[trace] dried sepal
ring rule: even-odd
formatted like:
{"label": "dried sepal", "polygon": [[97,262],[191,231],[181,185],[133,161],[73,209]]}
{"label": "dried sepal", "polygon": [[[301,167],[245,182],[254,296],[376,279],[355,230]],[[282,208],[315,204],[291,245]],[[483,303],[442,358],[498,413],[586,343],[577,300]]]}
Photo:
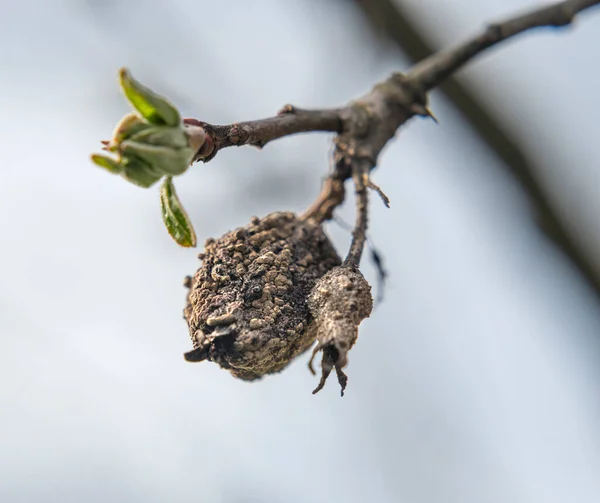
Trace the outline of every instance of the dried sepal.
{"label": "dried sepal", "polygon": [[322,365],[322,375],[319,383],[313,394],[317,393],[323,388],[330,373],[335,368],[343,397],[347,382],[347,378],[342,369],[347,363],[347,354],[357,339],[359,324],[372,313],[373,302],[370,286],[359,270],[350,267],[340,266],[332,269],[315,284],[308,298],[308,304],[313,320],[311,327],[316,332],[317,344],[314,349],[309,365],[310,370],[314,373],[312,362],[319,350],[323,352]]}
{"label": "dried sepal", "polygon": [[209,356],[210,344],[207,344],[200,347],[194,349],[183,354],[186,361],[194,363],[199,362],[206,360]]}
{"label": "dried sepal", "polygon": [[167,100],[163,97],[157,94],[133,78],[126,68],[121,68],[119,72],[120,83],[123,90],[130,103],[139,113],[144,118],[151,124],[159,125],[176,126],[181,123],[181,118],[177,109]]}
{"label": "dried sepal", "polygon": [[166,177],[160,189],[160,197],[161,209],[163,221],[169,233],[178,244],[184,247],[195,247],[197,242],[195,232],[187,214],[178,197],[171,177]]}

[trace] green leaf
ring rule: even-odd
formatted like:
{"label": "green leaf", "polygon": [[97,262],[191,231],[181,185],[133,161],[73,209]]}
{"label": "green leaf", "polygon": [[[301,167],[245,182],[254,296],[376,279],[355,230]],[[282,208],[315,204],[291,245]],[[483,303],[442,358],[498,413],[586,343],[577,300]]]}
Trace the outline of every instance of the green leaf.
{"label": "green leaf", "polygon": [[178,244],[185,247],[196,247],[196,237],[195,232],[187,214],[177,196],[171,177],[166,177],[160,189],[160,195],[161,209],[163,221],[169,233]]}
{"label": "green leaf", "polygon": [[174,149],[179,149],[189,147],[189,141],[187,136],[182,127],[155,126],[157,127],[151,127],[135,134],[130,137],[131,141],[159,146],[170,147]]}
{"label": "green leaf", "polygon": [[101,167],[114,174],[118,174],[123,171],[123,167],[120,162],[110,157],[100,154],[92,154],[91,159],[95,164]]}
{"label": "green leaf", "polygon": [[152,124],[158,125],[177,126],[181,124],[181,118],[176,108],[166,99],[156,94],[136,80],[131,76],[127,69],[121,67],[119,74],[121,87],[131,104],[146,120]]}
{"label": "green leaf", "polygon": [[189,167],[195,153],[191,148],[174,149],[166,147],[152,145],[131,140],[126,140],[120,144],[120,151],[124,156],[137,157],[152,167],[155,171],[164,175],[179,175],[185,172]]}
{"label": "green leaf", "polygon": [[148,188],[155,184],[163,175],[157,173],[143,161],[139,159],[130,157],[122,157],[122,163],[124,169],[122,173],[123,178],[136,185],[143,188]]}
{"label": "green leaf", "polygon": [[153,127],[148,123],[146,122],[135,113],[130,113],[123,117],[117,125],[114,131],[108,148],[112,151],[116,150],[119,144],[124,140],[144,130]]}

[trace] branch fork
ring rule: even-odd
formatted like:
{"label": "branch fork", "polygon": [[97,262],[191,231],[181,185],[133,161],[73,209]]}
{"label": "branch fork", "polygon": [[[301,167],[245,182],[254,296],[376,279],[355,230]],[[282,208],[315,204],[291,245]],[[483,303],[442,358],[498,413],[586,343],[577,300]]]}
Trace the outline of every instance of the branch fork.
{"label": "branch fork", "polygon": [[[359,323],[371,313],[372,303],[369,286],[358,269],[365,244],[368,224],[368,189],[374,190],[389,208],[389,199],[381,189],[370,180],[370,172],[375,168],[381,151],[401,126],[417,115],[437,121],[427,104],[428,93],[485,50],[528,30],[544,26],[558,27],[570,24],[577,13],[599,4],[600,0],[565,0],[535,9],[502,22],[489,25],[483,32],[454,47],[427,57],[405,73],[394,73],[371,89],[366,95],[339,108],[308,110],[286,105],[274,117],[225,125],[214,125],[192,118],[180,119],[177,110],[168,102],[132,79],[124,69],[121,73],[123,87],[129,100],[143,117],[136,116],[119,129],[115,140],[104,145],[109,150],[118,151],[122,158],[116,160],[100,155],[93,156],[94,162],[112,172],[120,174],[140,186],[148,187],[166,175],[166,180],[161,193],[165,223],[171,222],[171,235],[182,236],[178,242],[195,246],[195,235],[189,233],[187,216],[180,205],[171,182],[173,176],[183,173],[190,162],[209,162],[225,147],[249,145],[260,148],[277,139],[298,133],[317,132],[334,133],[334,168],[325,181],[320,193],[301,218],[319,224],[332,218],[337,207],[345,201],[345,180],[352,179],[356,196],[356,216],[350,249],[342,265],[334,268],[318,281],[308,300],[318,341],[309,366],[317,352],[323,351],[321,380],[315,392],[321,389],[331,371],[335,368],[343,393],[347,379],[342,370],[347,361],[347,353],[356,340]],[[167,160],[178,154],[177,171]],[[191,137],[189,128],[193,128],[195,136]]]}

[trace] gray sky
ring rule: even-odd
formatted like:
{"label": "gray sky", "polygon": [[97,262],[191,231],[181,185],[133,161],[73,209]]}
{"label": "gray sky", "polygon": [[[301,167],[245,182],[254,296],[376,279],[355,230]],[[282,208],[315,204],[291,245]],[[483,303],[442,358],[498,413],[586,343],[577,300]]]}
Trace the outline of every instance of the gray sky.
{"label": "gray sky", "polygon": [[[435,92],[431,104],[442,125],[417,120],[404,127],[382,157],[374,178],[391,198],[391,210],[373,199],[371,235],[391,274],[385,301],[363,325],[348,367],[349,387],[343,400],[332,381],[317,397],[309,394],[316,384],[303,357],[282,373],[251,384],[239,381],[212,364],[186,364],[181,354],[191,348],[182,314],[185,292],[181,281],[199,265],[195,251],[177,248],[161,225],[157,189],[141,190],[94,167],[87,159],[128,108],[117,87],[116,70],[125,65],[141,80],[172,98],[184,114],[218,124],[273,115],[285,102],[307,107],[334,106],[359,95],[390,72],[408,68],[404,57],[373,42],[358,14],[337,1],[115,2],[65,0],[61,2],[2,2],[0,9],[0,138],[4,183],[0,184],[1,245],[0,323],[0,500],[8,502],[308,502],[591,502],[600,501],[600,316],[598,305],[563,257],[537,233],[526,198],[494,157],[474,140],[457,113]],[[463,73],[491,99],[544,167],[543,179],[591,256],[600,251],[598,143],[600,12],[591,11],[572,30],[539,32],[491,52]],[[175,182],[201,241],[247,223],[251,216],[286,209],[300,212],[312,201],[327,170],[330,136],[316,134],[285,139],[262,150],[228,149],[207,165],[197,165]],[[523,0],[431,0],[427,2],[406,2],[444,44],[456,41],[491,21],[531,4]],[[328,229],[343,254],[350,237],[332,223]],[[340,213],[352,221],[351,202]]]}

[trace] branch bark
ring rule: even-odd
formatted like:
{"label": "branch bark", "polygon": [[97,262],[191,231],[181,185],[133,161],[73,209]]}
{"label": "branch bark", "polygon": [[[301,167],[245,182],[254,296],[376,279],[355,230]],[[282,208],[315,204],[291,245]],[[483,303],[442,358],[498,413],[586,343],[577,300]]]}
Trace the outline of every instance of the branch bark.
{"label": "branch bark", "polygon": [[340,133],[342,128],[340,117],[341,109],[303,110],[288,104],[281,109],[276,116],[258,120],[236,123],[229,125],[213,125],[191,118],[184,119],[185,123],[203,127],[209,137],[209,143],[197,152],[194,162],[200,160],[207,162],[213,158],[219,150],[227,147],[248,145],[262,148],[270,141],[295,134],[307,132],[314,132],[318,131]]}
{"label": "branch bark", "polygon": [[441,51],[428,57],[413,67],[410,72],[410,78],[414,84],[425,91],[433,89],[477,55],[501,42],[534,28],[543,27],[562,27],[571,24],[576,14],[594,6],[598,4],[598,0],[567,0],[551,5],[535,9],[502,22],[490,24],[484,32],[461,44],[447,50]]}
{"label": "branch bark", "polygon": [[[272,140],[296,133],[314,131],[335,132],[334,170],[329,176],[320,195],[304,216],[320,221],[331,218],[334,210],[344,199],[343,181],[354,178],[357,195],[357,219],[347,265],[353,267],[358,265],[364,244],[368,217],[367,213],[366,188],[373,186],[368,178],[370,170],[374,168],[381,151],[399,127],[415,116],[431,117],[427,104],[427,92],[433,89],[481,52],[527,30],[543,26],[564,26],[570,24],[577,13],[600,3],[600,0],[566,0],[549,6],[544,6],[500,23],[493,24],[482,33],[453,48],[432,55],[416,65],[406,74],[396,73],[374,86],[369,93],[341,108],[309,111],[287,106],[276,117],[224,126],[215,126],[192,119],[185,120],[205,128],[208,141],[198,152],[195,160],[209,161],[223,148],[235,145],[250,145],[261,147]],[[586,273],[585,267],[580,262],[580,269]],[[600,296],[600,286],[596,290]]]}
{"label": "branch bark", "polygon": [[[539,226],[546,237],[558,247],[579,271],[596,296],[600,299],[600,274],[570,235],[566,226],[536,178],[536,162],[522,148],[511,130],[502,125],[488,105],[482,100],[478,98],[476,90],[471,86],[462,82],[452,73],[439,89],[460,112],[482,141],[503,161],[510,172],[527,194],[533,206]],[[387,38],[400,47],[403,52],[413,61],[425,61],[436,52],[424,35],[414,25],[400,4],[391,0],[354,0],[374,28],[379,32],[383,32]],[[587,8],[596,2],[589,2]]]}

